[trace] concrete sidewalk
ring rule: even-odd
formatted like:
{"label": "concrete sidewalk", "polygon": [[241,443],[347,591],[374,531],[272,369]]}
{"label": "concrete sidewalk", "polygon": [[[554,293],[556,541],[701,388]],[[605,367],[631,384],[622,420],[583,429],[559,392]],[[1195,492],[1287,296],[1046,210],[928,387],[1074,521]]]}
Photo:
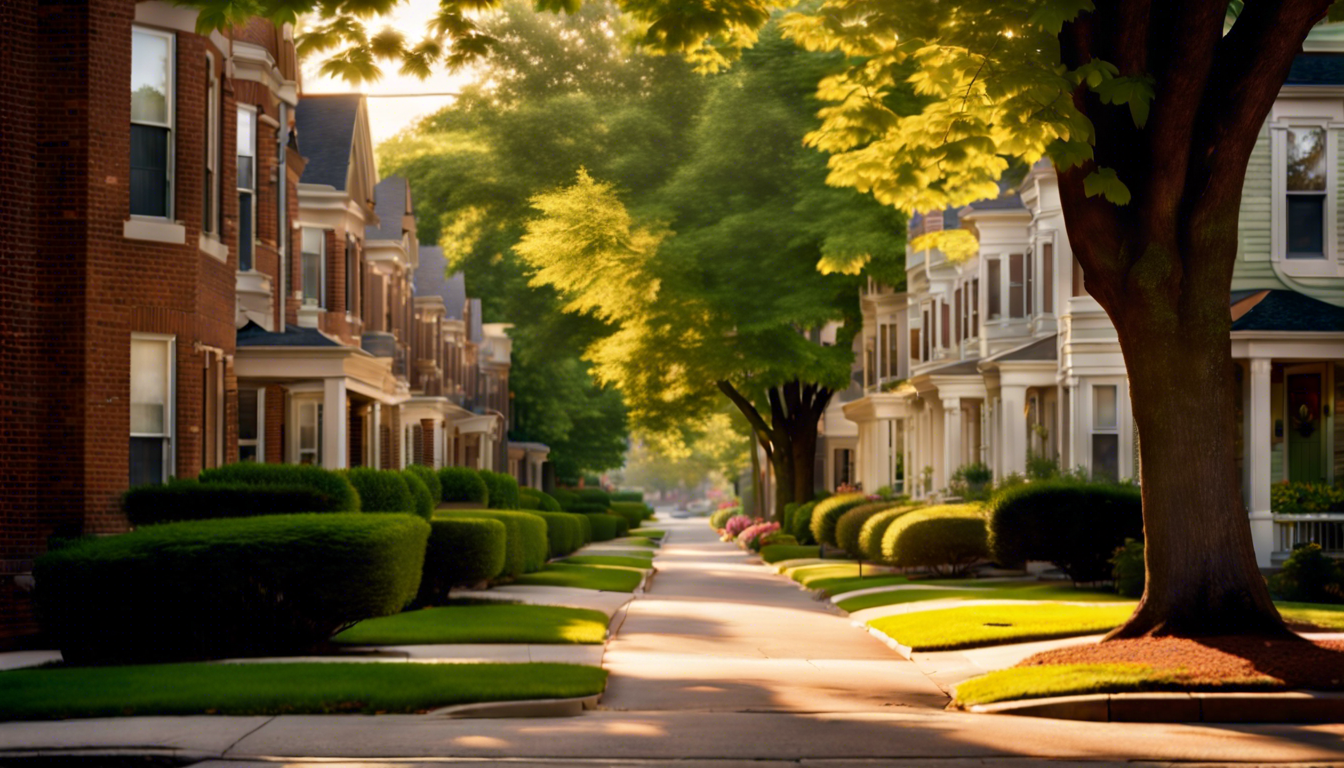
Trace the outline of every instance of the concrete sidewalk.
{"label": "concrete sidewalk", "polygon": [[659,574],[649,593],[634,599],[616,637],[609,642],[604,665],[612,674],[603,702],[605,709],[638,711],[797,712],[842,712],[871,711],[893,706],[939,709],[948,699],[918,668],[781,578],[760,570],[752,556],[720,541],[702,520],[660,522],[674,533],[654,560]]}

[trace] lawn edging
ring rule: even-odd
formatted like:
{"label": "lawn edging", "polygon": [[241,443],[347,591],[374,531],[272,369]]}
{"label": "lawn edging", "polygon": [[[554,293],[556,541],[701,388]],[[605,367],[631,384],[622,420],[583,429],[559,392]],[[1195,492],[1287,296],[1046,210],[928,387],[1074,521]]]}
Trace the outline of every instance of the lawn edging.
{"label": "lawn edging", "polygon": [[1095,722],[1204,723],[1330,723],[1344,721],[1344,692],[1287,691],[1278,693],[1254,692],[1169,692],[1103,693],[1014,700],[964,707],[951,703],[947,709],[980,714],[1000,714]]}
{"label": "lawn edging", "polygon": [[584,711],[597,709],[602,693],[583,697],[470,703],[445,707],[427,712],[425,716],[458,719],[574,717],[581,715]]}

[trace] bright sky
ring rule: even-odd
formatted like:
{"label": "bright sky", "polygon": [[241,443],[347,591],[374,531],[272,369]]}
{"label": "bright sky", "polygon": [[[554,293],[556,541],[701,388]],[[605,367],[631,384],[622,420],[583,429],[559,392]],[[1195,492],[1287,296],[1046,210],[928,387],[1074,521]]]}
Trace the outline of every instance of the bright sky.
{"label": "bright sky", "polygon": [[[318,75],[323,57],[316,54],[304,63],[303,91],[307,93],[346,93],[356,90],[368,94],[372,137],[376,144],[391,137],[421,117],[432,113],[451,103],[452,98],[443,96],[425,96],[390,98],[378,98],[378,94],[422,94],[452,92],[458,90],[470,77],[464,73],[453,75],[438,71],[425,80],[399,74],[396,63],[379,62],[384,74],[380,81],[353,87],[345,81]],[[385,23],[403,32],[408,41],[417,41],[424,37],[424,32],[438,5],[438,0],[404,0]],[[371,23],[369,33],[374,33],[381,27]]]}

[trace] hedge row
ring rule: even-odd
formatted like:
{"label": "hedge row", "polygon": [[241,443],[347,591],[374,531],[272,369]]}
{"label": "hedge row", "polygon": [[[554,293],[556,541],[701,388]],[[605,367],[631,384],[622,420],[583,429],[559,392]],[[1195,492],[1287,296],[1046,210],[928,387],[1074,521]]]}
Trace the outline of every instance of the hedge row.
{"label": "hedge row", "polygon": [[629,530],[627,521],[622,517],[615,515],[603,513],[583,513],[582,515],[590,522],[593,541],[607,541],[627,535]]}
{"label": "hedge row", "polygon": [[899,506],[884,510],[869,518],[863,525],[860,531],[858,544],[862,559],[874,562],[881,562],[883,558],[882,547],[885,534],[888,528],[901,516],[915,509],[913,506]]}
{"label": "hedge row", "polygon": [[517,509],[519,505],[519,486],[517,480],[511,475],[480,469],[479,473],[488,488],[488,503],[490,509]]}
{"label": "hedge row", "polygon": [[414,498],[402,475],[398,472],[381,470],[365,467],[356,467],[344,471],[345,476],[354,487],[359,495],[361,509],[366,512],[411,512],[415,506]]}
{"label": "hedge row", "polygon": [[843,513],[836,524],[836,545],[858,560],[865,559],[860,540],[862,531],[867,522],[880,513],[895,508],[898,502],[878,501],[858,505]]}
{"label": "hedge row", "polygon": [[609,493],[599,488],[585,488],[581,489],[558,489],[552,493],[564,511],[570,512],[579,511],[574,508],[578,504],[596,505],[606,509],[610,508],[612,499]]}
{"label": "hedge row", "polygon": [[274,516],[182,522],[151,526],[123,535],[82,540],[42,555],[35,564],[35,605],[44,631],[70,663],[155,661],[302,652],[359,620],[397,613],[415,597],[420,582],[430,525],[407,515],[295,514]]}
{"label": "hedge row", "polygon": [[986,514],[980,504],[939,505],[910,511],[896,517],[886,530],[882,540],[882,562],[893,566],[909,568],[929,568],[940,574],[961,574],[972,564],[988,557]]}
{"label": "hedge row", "polygon": [[431,519],[437,503],[430,488],[425,482],[421,475],[407,470],[402,470],[401,475],[411,494],[414,504],[413,510],[416,515],[427,520]]}
{"label": "hedge row", "polygon": [[130,489],[122,496],[122,509],[131,524],[137,527],[159,523],[194,520],[312,512],[331,512],[346,511],[338,506],[343,503],[312,487],[303,485],[256,486],[242,483],[222,482],[204,484],[194,480],[173,480],[166,484],[141,486]]}
{"label": "hedge row", "polygon": [[501,575],[512,578],[540,570],[547,560],[548,544],[546,521],[532,513],[519,511],[484,510],[456,510],[438,514],[449,517],[498,520],[506,526],[506,549],[505,564]]}
{"label": "hedge row", "polygon": [[557,500],[549,494],[533,488],[519,487],[519,507],[525,509],[532,509],[550,512],[558,512],[563,510]]}
{"label": "hedge row", "polygon": [[785,529],[797,540],[800,545],[814,545],[818,543],[812,533],[811,526],[813,513],[820,500],[814,500],[800,505],[795,509],[791,518],[786,521]]}
{"label": "hedge row", "polygon": [[424,571],[418,601],[432,605],[446,598],[451,587],[474,586],[498,577],[504,571],[507,545],[507,534],[505,524],[497,520],[450,517],[438,517],[430,521],[431,530],[425,555]]}
{"label": "hedge row", "polygon": [[810,523],[812,537],[817,543],[833,546],[838,546],[835,536],[836,526],[841,516],[851,509],[867,502],[869,497],[861,493],[846,493],[832,496],[817,503],[812,511]]}
{"label": "hedge row", "polygon": [[426,466],[417,464],[410,464],[405,468],[405,472],[416,475],[426,485],[429,490],[435,506],[443,501],[443,487],[440,481],[438,472]]}
{"label": "hedge row", "polygon": [[441,497],[442,502],[479,504],[483,509],[489,506],[489,489],[486,482],[476,470],[465,467],[444,467],[437,471],[442,488]]}
{"label": "hedge row", "polygon": [[204,470],[199,474],[199,482],[206,484],[221,483],[257,486],[308,487],[328,498],[321,510],[360,511],[361,507],[360,499],[350,481],[340,474],[313,465],[271,464],[251,462],[242,462]]}
{"label": "hedge row", "polygon": [[533,511],[528,513],[539,517],[545,521],[547,528],[548,552],[550,558],[561,557],[572,553],[588,542],[584,534],[585,528],[579,521],[579,516],[562,512]]}
{"label": "hedge row", "polygon": [[1005,489],[990,502],[989,546],[995,560],[1002,565],[1013,565],[1035,560],[1052,562],[1077,583],[1108,580],[1112,577],[1111,556],[1128,539],[1143,541],[1141,493],[1137,487],[1055,480],[1035,482]]}
{"label": "hedge row", "polygon": [[611,503],[610,512],[625,518],[630,529],[638,528],[643,521],[649,517],[652,511],[641,502],[621,502],[615,501]]}
{"label": "hedge row", "polygon": [[609,493],[610,502],[635,502],[644,503],[644,493],[637,491],[618,491]]}

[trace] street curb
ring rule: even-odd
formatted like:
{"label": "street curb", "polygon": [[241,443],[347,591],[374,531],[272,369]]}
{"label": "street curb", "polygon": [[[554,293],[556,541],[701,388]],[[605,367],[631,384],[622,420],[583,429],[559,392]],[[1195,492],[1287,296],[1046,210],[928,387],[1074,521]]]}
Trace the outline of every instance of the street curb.
{"label": "street curb", "polygon": [[571,717],[581,715],[583,711],[597,708],[601,693],[590,696],[558,699],[543,699],[491,702],[483,702],[445,707],[429,711],[425,716],[462,719],[473,718],[536,718]]}
{"label": "street curb", "polygon": [[[851,621],[851,625],[865,630],[871,635],[893,650],[902,657],[913,662],[912,656],[914,652],[912,648],[900,643],[886,634],[868,625],[858,621]],[[836,606],[836,610],[841,611],[845,616],[849,615]]]}
{"label": "street curb", "polygon": [[1344,693],[1301,691],[1279,693],[1244,692],[1237,693],[1193,692],[1092,694],[1011,701],[965,707],[948,706],[952,709],[978,714],[999,714],[1099,722],[1191,723],[1344,723]]}

